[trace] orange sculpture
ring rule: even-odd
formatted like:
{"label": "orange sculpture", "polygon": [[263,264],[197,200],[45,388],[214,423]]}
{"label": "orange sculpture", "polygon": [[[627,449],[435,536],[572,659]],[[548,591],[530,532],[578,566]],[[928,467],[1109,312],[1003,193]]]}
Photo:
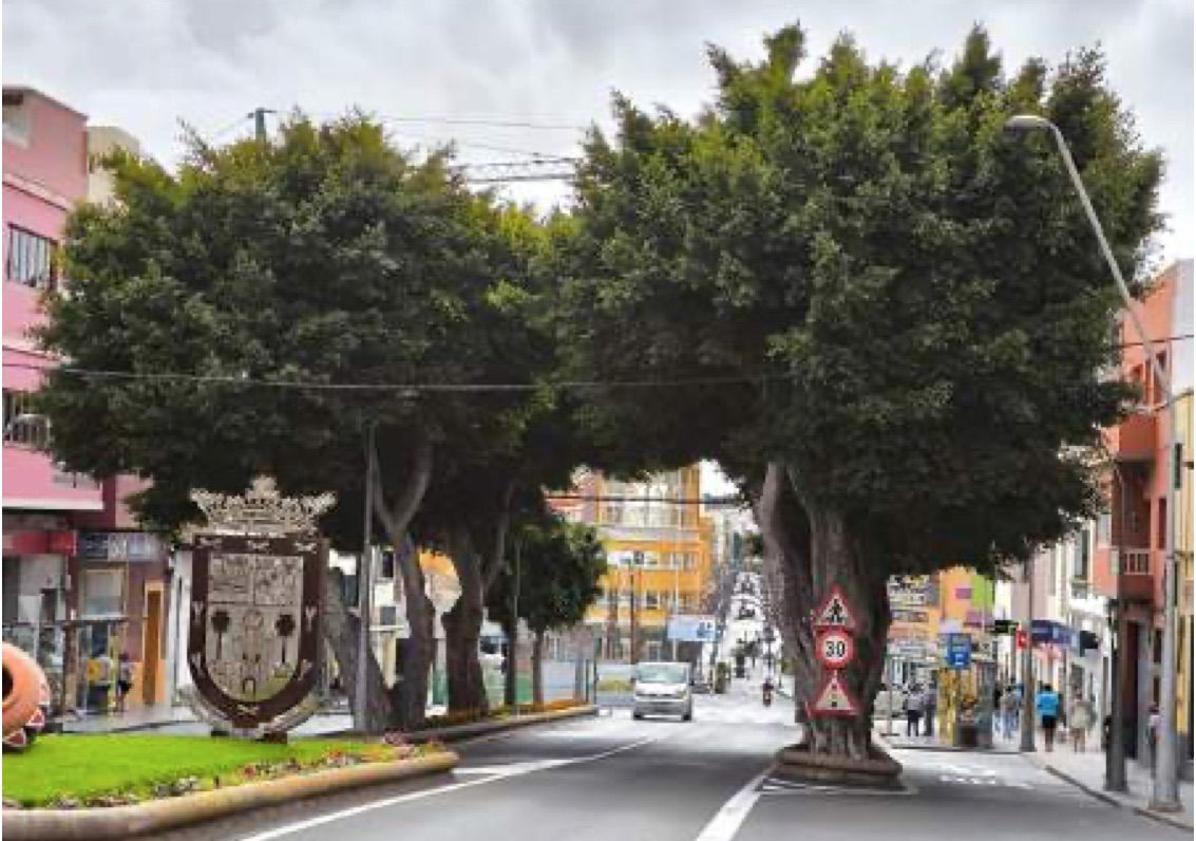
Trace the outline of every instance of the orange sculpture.
{"label": "orange sculpture", "polygon": [[14,645],[4,642],[2,652],[3,693],[2,734],[3,751],[21,751],[28,747],[45,725],[50,702],[50,691],[44,672],[35,660]]}

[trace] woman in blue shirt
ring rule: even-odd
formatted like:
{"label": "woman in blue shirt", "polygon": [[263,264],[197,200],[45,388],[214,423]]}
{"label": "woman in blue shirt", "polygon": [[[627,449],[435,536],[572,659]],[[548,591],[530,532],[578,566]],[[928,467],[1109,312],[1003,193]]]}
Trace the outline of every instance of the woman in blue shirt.
{"label": "woman in blue shirt", "polygon": [[1036,711],[1040,717],[1043,730],[1046,748],[1048,752],[1052,751],[1056,732],[1060,702],[1058,694],[1054,692],[1050,684],[1045,684],[1036,697]]}

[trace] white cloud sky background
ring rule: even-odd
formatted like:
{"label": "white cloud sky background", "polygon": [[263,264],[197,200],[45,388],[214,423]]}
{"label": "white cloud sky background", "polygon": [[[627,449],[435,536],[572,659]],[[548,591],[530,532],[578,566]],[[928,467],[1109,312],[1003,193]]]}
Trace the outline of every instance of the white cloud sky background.
{"label": "white cloud sky background", "polygon": [[[619,89],[641,105],[664,104],[682,114],[693,114],[711,95],[714,80],[705,60],[704,43],[715,42],[740,57],[758,57],[761,34],[798,19],[808,32],[811,60],[820,57],[840,30],[851,30],[871,58],[885,57],[909,67],[937,49],[948,62],[975,21],[986,24],[1010,74],[1030,55],[1057,65],[1070,49],[1100,42],[1107,51],[1111,84],[1134,111],[1145,143],[1162,148],[1169,166],[1160,201],[1172,229],[1160,239],[1164,259],[1191,256],[1196,212],[1193,201],[1193,5],[1191,0],[814,0],[807,2],[720,2],[716,0],[434,0],[420,3],[358,0],[5,0],[2,67],[6,84],[30,84],[88,114],[94,124],[116,124],[138,136],[149,153],[168,164],[179,158],[179,119],[222,141],[251,132],[247,112],[258,106],[331,117],[355,105],[379,115],[503,119],[572,125],[607,124],[610,93]],[[518,160],[512,150],[573,154],[581,132],[391,122],[397,140],[409,145],[457,139],[465,161]],[[553,183],[510,187],[509,195],[546,205],[565,199],[567,186]]]}

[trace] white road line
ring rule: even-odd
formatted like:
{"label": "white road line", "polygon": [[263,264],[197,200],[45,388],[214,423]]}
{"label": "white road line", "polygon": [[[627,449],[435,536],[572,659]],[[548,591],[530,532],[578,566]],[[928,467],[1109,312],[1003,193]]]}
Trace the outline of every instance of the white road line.
{"label": "white road line", "polygon": [[768,768],[753,778],[726,802],[697,837],[694,841],[731,841],[761,795],[761,785],[772,769]]}
{"label": "white road line", "polygon": [[546,769],[595,761],[660,740],[661,736],[646,738],[592,755],[560,760],[549,760],[520,763],[513,769],[479,779],[475,779],[383,799],[286,825],[260,833],[243,837],[240,841],[267,841],[369,811],[401,803],[423,799],[461,789],[489,783]]}

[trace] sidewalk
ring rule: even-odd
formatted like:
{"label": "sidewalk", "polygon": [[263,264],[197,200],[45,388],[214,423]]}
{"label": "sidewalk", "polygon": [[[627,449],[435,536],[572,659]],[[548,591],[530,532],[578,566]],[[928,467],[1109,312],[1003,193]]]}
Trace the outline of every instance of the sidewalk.
{"label": "sidewalk", "polygon": [[64,732],[69,733],[100,733],[133,732],[181,724],[192,723],[199,721],[189,707],[158,704],[157,705],[137,707],[123,713],[91,714],[80,716],[68,715],[64,722]]}
{"label": "sidewalk", "polygon": [[[1190,831],[1193,827],[1193,786],[1191,782],[1179,781],[1179,792],[1183,810],[1175,813],[1161,813],[1148,809],[1153,783],[1152,772],[1131,758],[1126,760],[1127,792],[1112,792],[1104,790],[1105,776],[1105,753],[1090,743],[1085,753],[1074,753],[1068,744],[1057,743],[1053,752],[1046,752],[1040,733],[1036,738],[1036,752],[1023,754],[1028,761],[1083,789],[1094,796],[1109,803]],[[1016,749],[1021,738],[1006,740],[998,735],[994,740],[994,744]]]}

